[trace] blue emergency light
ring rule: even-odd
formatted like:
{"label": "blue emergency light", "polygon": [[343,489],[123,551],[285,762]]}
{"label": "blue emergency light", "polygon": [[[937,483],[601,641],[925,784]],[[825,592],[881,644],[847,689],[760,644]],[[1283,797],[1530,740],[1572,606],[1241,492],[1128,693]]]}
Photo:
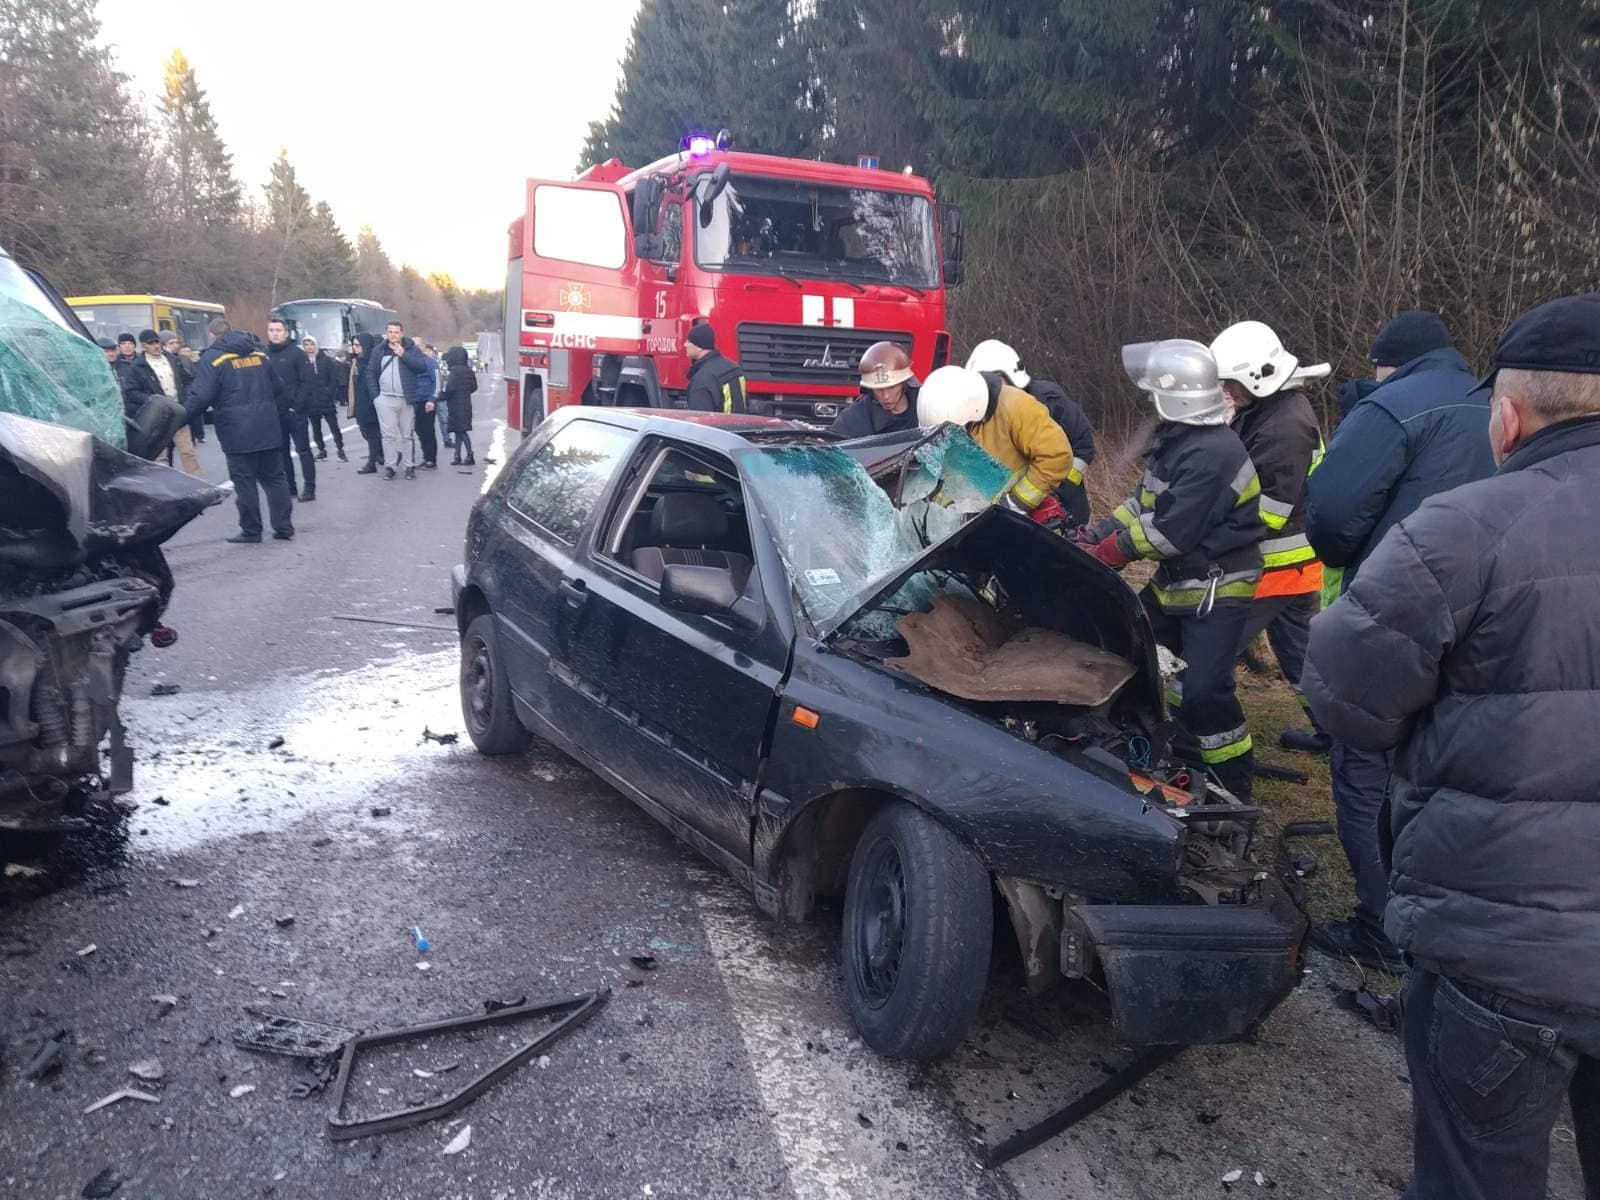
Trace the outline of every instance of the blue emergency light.
{"label": "blue emergency light", "polygon": [[715,147],[715,142],[711,137],[703,135],[695,135],[687,138],[687,148],[691,157],[703,157],[709,155]]}

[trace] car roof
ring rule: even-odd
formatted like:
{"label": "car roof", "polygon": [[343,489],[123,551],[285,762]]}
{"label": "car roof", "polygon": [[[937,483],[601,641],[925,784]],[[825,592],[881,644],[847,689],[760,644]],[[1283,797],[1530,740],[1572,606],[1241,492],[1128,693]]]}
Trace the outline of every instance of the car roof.
{"label": "car roof", "polygon": [[766,416],[669,409],[584,406],[570,405],[556,409],[549,418],[558,423],[578,419],[596,420],[674,437],[731,453],[750,446],[751,442],[783,441],[789,438],[831,440],[833,435],[822,429],[798,422]]}

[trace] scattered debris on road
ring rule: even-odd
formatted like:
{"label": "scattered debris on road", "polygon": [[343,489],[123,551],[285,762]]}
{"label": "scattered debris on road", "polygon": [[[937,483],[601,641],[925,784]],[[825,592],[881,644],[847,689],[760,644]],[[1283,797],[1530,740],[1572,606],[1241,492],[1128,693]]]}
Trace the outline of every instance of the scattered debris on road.
{"label": "scattered debris on road", "polygon": [[274,924],[279,928],[286,928],[293,925],[296,919],[294,914],[290,913],[286,913],[274,918]]}
{"label": "scattered debris on road", "polygon": [[106,1167],[88,1182],[81,1191],[81,1196],[89,1200],[102,1200],[113,1195],[121,1186],[125,1180],[110,1167]]}
{"label": "scattered debris on road", "polygon": [[459,634],[459,630],[452,626],[442,626],[417,622],[350,615],[335,615],[332,619],[411,629],[416,629],[446,632],[453,634]]}
{"label": "scattered debris on road", "polygon": [[158,795],[153,798],[152,803],[158,806],[165,807],[171,805],[164,795]]}
{"label": "scattered debris on road", "polygon": [[431,970],[431,963],[424,961],[419,961],[414,964],[416,969],[419,971],[426,972]]}
{"label": "scattered debris on road", "polygon": [[[504,1007],[482,1014],[474,1014],[359,1036],[345,1043],[327,1119],[327,1130],[330,1141],[340,1142],[412,1127],[458,1111],[542,1050],[591,1018],[610,999],[611,991],[607,988],[557,1001]],[[397,1044],[448,1032],[465,1031],[489,1025],[499,1025],[527,1017],[549,1017],[555,1022],[540,1029],[533,1037],[484,1072],[465,1081],[460,1089],[439,1099],[361,1119],[348,1119],[342,1116],[355,1061],[364,1049]]]}
{"label": "scattered debris on road", "polygon": [[984,1160],[984,1166],[993,1169],[1040,1145],[1103,1107],[1180,1054],[1184,1046],[1163,1046],[1150,1049],[1057,1112],[1034,1125],[1018,1132],[988,1152]]}
{"label": "scattered debris on road", "polygon": [[393,809],[389,806],[383,806],[375,805],[370,808],[370,815],[375,818],[381,818],[390,816]]}
{"label": "scattered debris on road", "polygon": [[267,745],[267,749],[272,750],[278,749],[285,745],[286,740],[283,736],[279,735],[273,737]]}
{"label": "scattered debris on road", "polygon": [[91,943],[76,951],[76,957],[83,958],[96,952],[97,948],[97,944]]}
{"label": "scattered debris on road", "polygon": [[658,963],[653,955],[645,954],[629,955],[629,962],[641,971],[653,971],[657,969]]}
{"label": "scattered debris on road", "polygon": [[19,863],[6,863],[4,870],[4,876],[8,878],[36,878],[42,876],[46,873],[43,869],[29,866]]}
{"label": "scattered debris on road", "polygon": [[1399,1034],[1401,1014],[1400,998],[1373,992],[1363,982],[1358,988],[1342,988],[1335,985],[1330,986],[1335,1006],[1366,1021],[1379,1031],[1388,1034]]}
{"label": "scattered debris on road", "polygon": [[164,1078],[164,1068],[159,1058],[151,1057],[133,1062],[128,1068],[129,1072],[137,1078],[146,1082],[158,1082]]}
{"label": "scattered debris on road", "polygon": [[493,1014],[505,1009],[524,1006],[528,1001],[525,993],[512,1000],[503,1000],[496,998],[486,999],[483,1003],[484,1014]]}
{"label": "scattered debris on road", "polygon": [[231,1089],[229,1093],[231,1099],[237,1099],[256,1091],[255,1085],[249,1084],[240,1084]]}
{"label": "scattered debris on road", "polygon": [[244,1011],[251,1023],[234,1031],[232,1038],[235,1047],[249,1051],[312,1059],[323,1058],[338,1054],[349,1041],[359,1035],[359,1030],[332,1024],[310,1020],[245,1005]]}
{"label": "scattered debris on road", "polygon": [[66,1030],[61,1030],[50,1037],[42,1040],[38,1049],[23,1072],[24,1079],[31,1081],[39,1081],[61,1069],[65,1054],[65,1047],[70,1033]]}
{"label": "scattered debris on road", "polygon": [[228,919],[233,920],[244,914],[244,906],[240,904],[234,907],[228,914]]}
{"label": "scattered debris on road", "polygon": [[435,733],[425,725],[423,733],[423,741],[433,741],[445,746],[457,743],[459,739],[459,734],[453,732],[443,733]]}
{"label": "scattered debris on road", "polygon": [[152,685],[149,694],[153,697],[163,697],[177,695],[181,690],[181,685],[170,683],[159,683]]}
{"label": "scattered debris on road", "polygon": [[415,947],[420,952],[425,953],[430,949],[431,944],[428,938],[424,935],[419,926],[413,926],[410,931]]}
{"label": "scattered debris on road", "polygon": [[467,1149],[470,1145],[472,1134],[472,1126],[468,1124],[463,1126],[453,1139],[445,1146],[442,1152],[445,1155],[456,1155]]}
{"label": "scattered debris on road", "polygon": [[137,1100],[142,1102],[155,1104],[159,1102],[159,1097],[146,1092],[131,1088],[122,1088],[86,1106],[82,1111],[86,1115],[115,1104],[123,1100]]}
{"label": "scattered debris on road", "polygon": [[199,887],[201,880],[189,878],[177,878],[169,881],[174,886],[180,889],[191,889]]}
{"label": "scattered debris on road", "polygon": [[179,1005],[179,998],[173,994],[153,994],[148,999],[158,1007],[156,1015],[158,1019],[165,1016]]}

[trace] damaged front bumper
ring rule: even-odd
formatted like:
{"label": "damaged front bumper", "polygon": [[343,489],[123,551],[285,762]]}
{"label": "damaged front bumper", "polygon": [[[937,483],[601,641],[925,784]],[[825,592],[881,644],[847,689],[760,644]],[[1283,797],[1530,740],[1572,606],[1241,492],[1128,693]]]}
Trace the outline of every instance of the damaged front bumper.
{"label": "damaged front bumper", "polygon": [[1058,900],[1038,884],[1003,878],[999,880],[1022,946],[1030,987],[1038,991],[1059,976],[1101,982],[1110,1002],[1115,1035],[1123,1045],[1176,1045],[1233,1041],[1244,1037],[1273,1011],[1297,984],[1302,970],[1307,923],[1281,883],[1269,878],[1262,883],[1259,899],[1247,904],[1092,904]]}

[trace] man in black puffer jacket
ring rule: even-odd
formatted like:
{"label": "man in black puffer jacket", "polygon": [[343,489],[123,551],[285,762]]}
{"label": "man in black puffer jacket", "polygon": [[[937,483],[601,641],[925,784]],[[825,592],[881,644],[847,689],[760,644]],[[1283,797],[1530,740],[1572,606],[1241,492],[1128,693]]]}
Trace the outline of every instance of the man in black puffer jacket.
{"label": "man in black puffer jacket", "polygon": [[293,457],[298,452],[304,473],[304,488],[299,497],[303,502],[316,500],[316,471],[309,433],[309,418],[320,402],[319,388],[315,374],[304,352],[291,341],[286,324],[275,317],[267,325],[267,360],[277,380],[283,401],[284,457],[286,478],[291,493],[297,488]]}
{"label": "man in black puffer jacket", "polygon": [[1554,300],[1518,318],[1497,346],[1489,438],[1498,473],[1422,503],[1368,556],[1348,594],[1315,621],[1302,685],[1320,722],[1342,742],[1395,756],[1390,789],[1393,875],[1385,928],[1413,964],[1404,1006],[1404,1037],[1414,1097],[1416,1164],[1409,1196],[1422,1200],[1543,1200],[1551,1130],[1568,1092],[1588,1196],[1600,1189],[1600,878],[1593,863],[1600,848],[1600,762],[1592,739],[1600,721],[1600,411],[1600,293]]}

